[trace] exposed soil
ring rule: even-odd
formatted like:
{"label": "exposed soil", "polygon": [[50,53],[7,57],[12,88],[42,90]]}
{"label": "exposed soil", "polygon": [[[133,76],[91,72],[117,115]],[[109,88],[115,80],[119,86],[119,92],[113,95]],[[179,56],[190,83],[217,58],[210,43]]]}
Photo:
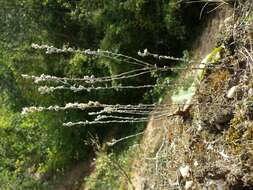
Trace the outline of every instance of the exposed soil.
{"label": "exposed soil", "polygon": [[[212,106],[194,106],[190,110],[190,116],[187,121],[182,120],[182,116],[169,118],[165,117],[155,121],[151,117],[140,145],[140,154],[134,164],[134,168],[132,174],[132,179],[136,190],[153,189],[188,189],[187,185],[192,189],[212,188],[216,189],[228,187],[234,189],[238,189],[236,185],[225,185],[228,176],[234,176],[231,173],[231,163],[224,157],[228,156],[223,152],[225,150],[210,151],[208,148],[212,149],[213,144],[206,148],[206,141],[211,141],[214,143],[220,138],[224,138],[221,131],[227,130],[234,114],[232,110],[228,107],[215,106],[214,102],[220,104],[231,104],[232,102],[226,98],[222,99],[226,95],[232,75],[237,75],[227,70],[220,70],[207,76],[206,81],[212,81],[203,84],[193,99],[198,103],[210,102]],[[198,38],[195,42],[192,48],[192,55],[193,65],[199,64],[204,57],[212,51],[228,29],[229,22],[233,22],[234,11],[232,7],[224,5],[208,15],[203,24],[203,30]],[[192,118],[200,118],[210,123],[206,123],[208,130],[202,129],[202,124],[200,125],[201,129],[196,129],[197,125],[193,126]],[[192,71],[183,71],[177,83],[183,82]],[[169,92],[163,103],[168,104],[172,103]],[[181,168],[186,170],[189,166],[187,177],[180,174]],[[178,106],[170,106],[171,114],[178,110]],[[197,134],[196,130],[203,131]],[[195,113],[203,113],[201,116]],[[219,141],[219,143],[225,143],[225,141]],[[214,94],[210,97],[210,92]],[[217,145],[218,149],[222,147]]]}

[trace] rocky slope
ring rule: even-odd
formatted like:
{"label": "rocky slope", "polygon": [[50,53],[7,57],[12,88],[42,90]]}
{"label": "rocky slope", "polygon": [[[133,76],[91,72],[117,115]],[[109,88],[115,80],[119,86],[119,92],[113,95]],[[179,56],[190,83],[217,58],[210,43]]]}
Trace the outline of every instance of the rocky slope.
{"label": "rocky slope", "polygon": [[[191,90],[194,82],[193,96],[181,99],[180,105],[172,97],[178,94],[169,92],[163,103],[172,105],[166,109],[171,110],[171,115],[155,121],[151,118],[141,142],[140,151],[133,164],[132,180],[136,190],[149,189],[253,189],[253,53],[252,48],[253,32],[253,1],[238,1],[234,7],[225,4],[210,14],[205,22],[203,31],[193,46],[192,66],[204,68],[199,70],[189,69],[183,72],[175,86],[180,94],[180,86],[185,86],[183,93]],[[185,83],[191,80],[190,85]]]}

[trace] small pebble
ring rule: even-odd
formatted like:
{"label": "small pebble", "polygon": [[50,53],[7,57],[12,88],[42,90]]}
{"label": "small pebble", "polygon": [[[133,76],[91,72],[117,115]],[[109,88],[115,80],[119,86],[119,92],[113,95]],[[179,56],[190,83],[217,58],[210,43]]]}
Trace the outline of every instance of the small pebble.
{"label": "small pebble", "polygon": [[191,188],[193,184],[193,181],[186,181],[185,186],[185,190],[187,190]]}
{"label": "small pebble", "polygon": [[227,94],[227,98],[231,99],[232,98],[234,97],[236,92],[238,88],[238,86],[234,86],[228,90]]}
{"label": "small pebble", "polygon": [[248,95],[249,97],[253,96],[253,88],[250,88],[248,91]]}
{"label": "small pebble", "polygon": [[181,166],[179,170],[183,178],[186,178],[190,176],[190,168],[187,164],[187,166]]}

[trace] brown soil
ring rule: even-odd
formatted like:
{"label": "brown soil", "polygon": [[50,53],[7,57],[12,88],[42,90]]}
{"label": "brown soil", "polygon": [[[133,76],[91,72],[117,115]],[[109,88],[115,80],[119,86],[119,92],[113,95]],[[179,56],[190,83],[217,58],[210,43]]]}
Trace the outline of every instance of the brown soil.
{"label": "brown soil", "polygon": [[[150,166],[147,160],[142,158],[152,158],[154,159],[164,145],[162,143],[166,137],[168,142],[170,143],[174,137],[178,136],[179,133],[181,138],[177,140],[184,142],[189,142],[189,135],[186,134],[183,129],[186,125],[182,125],[180,119],[176,118],[172,118],[168,119],[166,116],[157,121],[152,120],[152,115],[148,124],[144,135],[140,144],[140,155],[133,164],[134,168],[132,174],[132,180],[134,184],[136,190],[154,189],[155,184],[151,184],[156,180],[155,174],[151,177],[148,170]],[[232,15],[232,10],[229,6],[224,6],[209,14],[200,28],[204,28],[203,29],[200,36],[196,40],[192,48],[192,59],[196,62],[193,64],[199,64],[202,59],[209,53],[214,49],[220,36],[225,29],[225,25],[224,20]],[[176,173],[178,168],[167,168],[173,171],[171,176],[170,176],[172,183],[178,180]],[[182,160],[183,156],[175,153],[172,161],[184,163],[184,160]],[[166,104],[171,104],[170,94],[169,92],[163,103]],[[183,82],[184,76],[188,75],[190,71],[182,71],[186,73],[181,75],[182,77],[178,80]],[[170,106],[171,114],[179,108],[175,106]],[[185,150],[184,149],[184,143],[181,143],[181,151]],[[199,147],[199,151],[201,151],[201,147]]]}

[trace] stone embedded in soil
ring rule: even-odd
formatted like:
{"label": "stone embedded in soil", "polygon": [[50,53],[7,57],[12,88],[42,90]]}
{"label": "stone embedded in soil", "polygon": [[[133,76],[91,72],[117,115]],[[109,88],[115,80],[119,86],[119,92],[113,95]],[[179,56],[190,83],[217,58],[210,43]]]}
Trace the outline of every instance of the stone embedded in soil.
{"label": "stone embedded in soil", "polygon": [[193,181],[186,181],[185,186],[185,190],[187,190],[191,188],[193,184]]}
{"label": "stone embedded in soil", "polygon": [[238,86],[234,86],[228,90],[227,94],[227,98],[231,99],[232,98],[234,97],[236,92],[238,88]]}
{"label": "stone embedded in soil", "polygon": [[249,97],[253,96],[253,88],[250,88],[248,91],[248,95]]}
{"label": "stone embedded in soil", "polygon": [[181,166],[179,170],[183,178],[186,178],[190,176],[190,168],[187,164],[186,166]]}

